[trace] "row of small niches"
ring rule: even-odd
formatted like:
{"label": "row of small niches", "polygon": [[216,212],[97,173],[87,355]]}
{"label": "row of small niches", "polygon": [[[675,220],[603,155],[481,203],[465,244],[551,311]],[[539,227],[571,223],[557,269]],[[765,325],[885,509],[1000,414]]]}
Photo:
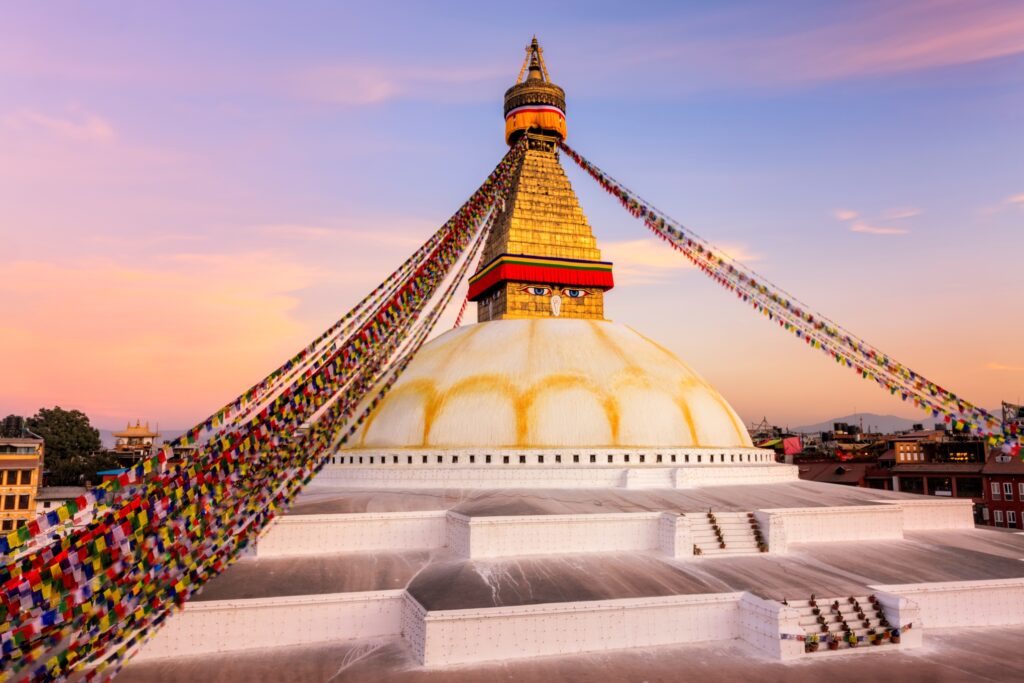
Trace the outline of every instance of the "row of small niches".
{"label": "row of small niches", "polygon": [[[496,456],[488,455],[478,456],[474,454],[465,455],[428,455],[332,456],[331,464],[395,464],[433,464],[446,465],[469,464],[497,464],[500,457],[500,464],[546,464],[545,454],[529,456],[521,454],[517,456],[507,455]],[[631,462],[631,454],[606,454],[606,464],[691,464],[691,454],[682,454],[682,460],[677,459],[677,454],[653,454],[654,458],[648,461],[647,454],[637,454],[637,460]],[[708,463],[715,464],[717,455],[719,464],[740,463],[762,463],[775,462],[770,453],[730,453],[726,461],[726,453],[708,454]],[[563,454],[554,454],[547,464],[583,463],[581,454],[573,454],[571,461],[567,459],[563,462]],[[589,454],[589,463],[598,464],[599,458],[598,454]],[[694,454],[696,464],[703,464],[703,454]],[[460,460],[462,456],[468,460]]]}

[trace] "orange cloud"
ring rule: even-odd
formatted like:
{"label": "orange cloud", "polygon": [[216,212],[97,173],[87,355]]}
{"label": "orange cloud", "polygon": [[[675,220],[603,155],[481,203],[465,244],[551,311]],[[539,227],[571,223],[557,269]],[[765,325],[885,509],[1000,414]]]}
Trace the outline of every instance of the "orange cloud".
{"label": "orange cloud", "polygon": [[847,221],[852,220],[858,217],[859,213],[856,211],[844,209],[838,209],[834,211],[834,215],[838,220],[843,221]]}
{"label": "orange cloud", "polygon": [[[675,272],[693,267],[690,261],[682,254],[674,250],[659,240],[651,238],[634,240],[605,242],[600,244],[603,259],[613,261],[616,280],[621,283],[637,285],[642,284],[652,284],[662,282]],[[741,263],[749,263],[761,260],[759,256],[739,246],[721,247],[725,253]]]}
{"label": "orange cloud", "polygon": [[993,362],[988,362],[985,367],[988,369],[1000,371],[1019,372],[1024,372],[1024,366],[1016,365],[1010,365]]}

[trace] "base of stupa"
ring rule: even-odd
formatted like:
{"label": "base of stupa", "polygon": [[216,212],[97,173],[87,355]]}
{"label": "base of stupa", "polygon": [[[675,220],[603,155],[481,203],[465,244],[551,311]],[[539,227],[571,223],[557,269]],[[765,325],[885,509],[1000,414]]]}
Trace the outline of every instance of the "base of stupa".
{"label": "base of stupa", "polygon": [[515,487],[532,488],[677,488],[793,482],[799,478],[797,466],[775,463],[775,454],[771,450],[748,448],[719,449],[707,448],[663,449],[633,449],[489,449],[484,452],[466,449],[400,449],[391,451],[358,449],[340,451],[317,478],[338,487],[385,489],[431,488],[492,489]]}
{"label": "base of stupa", "polygon": [[[499,661],[510,675],[533,668],[540,657],[568,658],[637,648],[653,654],[714,643],[747,651],[752,671],[768,660],[812,663],[863,652],[897,653],[922,644],[935,629],[1024,626],[1023,535],[973,528],[970,502],[799,481],[769,484],[638,490],[626,488],[357,489],[322,474],[304,491],[290,513],[276,521],[253,552],[211,582],[147,644],[125,671],[160,680],[183,680],[193,657],[214,655],[240,662],[303,647],[346,648],[358,653],[397,648],[405,665],[387,670],[388,680],[416,680],[416,670],[458,674],[465,667],[488,667]],[[821,632],[809,601],[815,594],[820,604],[843,603],[829,622],[829,633],[838,634],[841,613],[859,647],[844,642],[834,651],[823,641],[812,651],[807,636]],[[887,634],[879,619],[900,630],[899,644],[887,639],[876,647],[871,630]],[[355,666],[332,680],[367,680],[373,673]],[[862,625],[851,599],[873,610]]]}

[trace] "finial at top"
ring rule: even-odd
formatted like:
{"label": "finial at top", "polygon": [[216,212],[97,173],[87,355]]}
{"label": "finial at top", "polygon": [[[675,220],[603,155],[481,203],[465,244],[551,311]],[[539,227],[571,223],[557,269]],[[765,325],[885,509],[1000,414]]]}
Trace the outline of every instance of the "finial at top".
{"label": "finial at top", "polygon": [[565,95],[563,89],[552,83],[543,56],[543,50],[535,34],[525,49],[526,53],[515,84],[505,93],[506,141],[511,145],[527,130],[556,136],[563,140],[566,136],[565,117]]}

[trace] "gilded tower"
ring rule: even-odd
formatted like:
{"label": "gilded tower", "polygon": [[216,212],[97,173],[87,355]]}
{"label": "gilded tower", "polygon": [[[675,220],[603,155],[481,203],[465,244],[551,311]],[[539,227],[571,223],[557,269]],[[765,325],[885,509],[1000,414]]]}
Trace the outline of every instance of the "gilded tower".
{"label": "gilded tower", "polygon": [[516,83],[505,92],[505,140],[511,146],[526,136],[527,148],[505,205],[485,246],[479,270],[470,280],[470,299],[478,303],[478,320],[565,317],[603,320],[603,293],[613,287],[612,263],[603,261],[590,227],[558,159],[558,142],[566,138],[564,90],[550,81],[540,45],[535,37],[529,46]]}

